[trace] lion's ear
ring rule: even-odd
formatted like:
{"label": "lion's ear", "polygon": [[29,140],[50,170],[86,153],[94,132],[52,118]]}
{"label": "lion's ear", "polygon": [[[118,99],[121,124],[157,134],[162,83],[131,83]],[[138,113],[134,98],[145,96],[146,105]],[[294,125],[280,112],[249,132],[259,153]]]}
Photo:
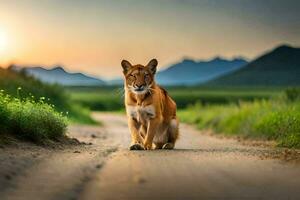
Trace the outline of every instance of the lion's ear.
{"label": "lion's ear", "polygon": [[155,59],[152,59],[147,65],[147,66],[150,70],[152,73],[153,74],[157,73],[156,72],[157,67],[158,63],[159,62]]}
{"label": "lion's ear", "polygon": [[130,62],[126,60],[122,60],[121,65],[123,69],[123,73],[126,74],[132,66]]}

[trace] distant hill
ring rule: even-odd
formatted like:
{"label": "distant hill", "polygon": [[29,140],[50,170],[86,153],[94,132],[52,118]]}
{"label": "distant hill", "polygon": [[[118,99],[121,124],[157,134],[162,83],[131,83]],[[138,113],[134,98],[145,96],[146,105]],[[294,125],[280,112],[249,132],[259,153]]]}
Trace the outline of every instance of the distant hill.
{"label": "distant hill", "polygon": [[[189,59],[184,59],[180,62],[172,65],[164,70],[158,72],[156,76],[156,82],[161,85],[175,86],[178,85],[194,85],[206,82],[215,78],[239,69],[244,66],[249,62],[241,58],[236,58],[232,60],[228,60],[218,57],[208,61],[196,61]],[[117,78],[112,80],[107,81],[107,84],[112,85],[119,85],[123,84],[123,78]]]}
{"label": "distant hill", "polygon": [[234,86],[238,85],[251,86],[300,86],[300,48],[295,48],[286,45],[282,45],[267,53],[259,57],[245,66],[245,67],[231,73],[215,79],[207,83],[207,85]]}
{"label": "distant hill", "polygon": [[188,59],[184,59],[184,60],[171,66],[164,70],[159,72],[156,77],[157,82],[162,85],[192,85],[206,82],[215,78],[239,69],[248,63],[244,59],[238,58],[232,60],[228,60],[218,57],[213,59],[208,61],[196,61]]}
{"label": "distant hill", "polygon": [[27,76],[26,73],[14,71],[10,69],[12,68],[6,69],[0,67],[0,90],[3,90],[5,94],[9,94],[11,96],[16,97],[20,97],[25,98],[33,96],[35,100],[39,100],[42,97],[50,98],[51,99],[46,101],[56,106],[59,111],[71,111],[71,105],[63,88],[63,87],[56,85],[50,85],[42,82],[30,76]]}
{"label": "distant hill", "polygon": [[71,73],[67,72],[60,66],[56,66],[51,69],[46,69],[42,67],[39,66],[35,67],[26,67],[14,65],[13,65],[9,67],[14,70],[18,71],[23,69],[27,74],[31,75],[40,80],[47,83],[56,83],[61,85],[70,86],[87,86],[104,85],[105,83],[103,80],[89,76],[86,75],[81,73]]}

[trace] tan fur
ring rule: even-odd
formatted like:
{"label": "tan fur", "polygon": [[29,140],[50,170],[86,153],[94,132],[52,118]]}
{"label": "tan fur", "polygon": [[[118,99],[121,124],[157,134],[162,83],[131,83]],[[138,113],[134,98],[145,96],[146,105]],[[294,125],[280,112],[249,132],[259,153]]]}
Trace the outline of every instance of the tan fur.
{"label": "tan fur", "polygon": [[[122,64],[125,81],[124,87],[125,89],[125,103],[128,120],[128,124],[131,134],[132,143],[130,149],[135,150],[144,149],[149,150],[153,148],[153,143],[155,149],[173,149],[178,136],[178,128],[179,124],[178,119],[176,116],[176,104],[167,93],[165,90],[156,84],[154,78],[156,70],[157,62],[154,58],[146,66],[138,65],[133,66],[127,61],[123,60]],[[141,91],[139,89],[141,88],[145,88]]]}

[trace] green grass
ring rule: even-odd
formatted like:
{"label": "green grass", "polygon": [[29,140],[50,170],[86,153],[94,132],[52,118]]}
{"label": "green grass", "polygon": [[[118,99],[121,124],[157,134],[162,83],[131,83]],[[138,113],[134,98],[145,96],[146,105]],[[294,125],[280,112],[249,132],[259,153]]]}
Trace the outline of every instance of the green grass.
{"label": "green grass", "polygon": [[52,105],[45,103],[44,99],[42,98],[38,101],[29,98],[21,100],[21,99],[7,95],[2,91],[0,93],[0,118],[1,122],[0,129],[0,135],[6,134],[10,134],[15,136],[18,138],[24,139],[39,143],[43,143],[48,140],[57,140],[65,136],[67,125],[67,118],[63,114],[56,111]]}
{"label": "green grass", "polygon": [[268,99],[274,96],[278,95],[278,91],[271,88],[267,89],[263,88],[217,88],[193,87],[189,88],[188,87],[184,88],[184,87],[179,88],[175,87],[176,88],[167,88],[169,93],[176,102],[179,109],[185,108],[189,106],[198,102],[204,105],[211,104],[224,104],[237,103],[242,100],[243,101],[252,101],[256,99]]}
{"label": "green grass", "polygon": [[[281,88],[217,88],[195,87],[168,87],[166,88],[170,95],[176,102],[179,109],[185,108],[196,103],[207,104],[224,104],[237,103],[242,100],[243,101],[253,101],[257,99],[268,99],[278,95],[280,92]],[[91,110],[106,111],[116,111],[124,108],[123,97],[123,89],[120,85],[120,87],[71,87],[67,89],[70,93],[73,101],[85,107],[89,107]]]}
{"label": "green grass", "polygon": [[[170,95],[176,102],[179,109],[179,113],[181,121],[189,123],[196,124],[199,129],[212,129],[217,133],[222,133],[228,135],[238,135],[247,138],[253,138],[277,141],[278,146],[300,148],[300,110],[299,89],[292,89],[285,90],[285,95],[281,95],[284,88],[276,87],[181,87],[168,87],[166,88]],[[85,107],[88,107],[93,110],[108,111],[118,111],[124,109],[122,87],[70,87],[68,90],[73,101]]]}
{"label": "green grass", "polygon": [[81,87],[79,88],[69,88],[69,90],[68,90],[71,95],[71,99],[76,103],[85,107],[87,107],[91,109],[91,110],[104,111],[117,111],[124,108],[123,97],[123,93],[122,88],[110,87],[95,87],[97,88],[89,87]]}
{"label": "green grass", "polygon": [[6,94],[8,94],[13,97],[16,97],[22,100],[29,98],[37,102],[42,98],[49,104],[54,105],[54,110],[59,112],[68,113],[68,117],[72,123],[80,123],[97,124],[90,116],[90,112],[89,108],[83,106],[71,100],[71,96],[63,87],[56,84],[46,84],[32,77],[27,75],[22,71],[18,73],[8,69],[4,69],[0,68],[0,90],[4,90]]}
{"label": "green grass", "polygon": [[256,100],[253,102],[240,102],[239,104],[219,105],[214,105],[202,106],[201,104],[197,104],[179,112],[179,114],[181,121],[194,124],[200,129],[211,129],[215,132],[230,135],[239,135],[248,138],[257,138],[277,141],[279,147],[300,148],[300,91],[296,89],[292,91],[293,95],[289,94],[291,90],[287,90],[283,96],[267,100]]}

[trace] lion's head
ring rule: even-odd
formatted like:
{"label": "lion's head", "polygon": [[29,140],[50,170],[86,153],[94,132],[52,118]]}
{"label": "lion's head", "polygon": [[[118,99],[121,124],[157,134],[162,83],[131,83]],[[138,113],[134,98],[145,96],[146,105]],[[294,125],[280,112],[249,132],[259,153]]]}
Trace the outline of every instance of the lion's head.
{"label": "lion's head", "polygon": [[154,78],[156,71],[156,70],[158,63],[156,59],[152,59],[148,64],[144,66],[139,64],[137,65],[133,65],[129,62],[126,60],[122,60],[121,64],[123,68],[123,72],[125,80],[125,87],[129,89],[132,92],[136,94],[143,94],[149,91],[154,82]]}

